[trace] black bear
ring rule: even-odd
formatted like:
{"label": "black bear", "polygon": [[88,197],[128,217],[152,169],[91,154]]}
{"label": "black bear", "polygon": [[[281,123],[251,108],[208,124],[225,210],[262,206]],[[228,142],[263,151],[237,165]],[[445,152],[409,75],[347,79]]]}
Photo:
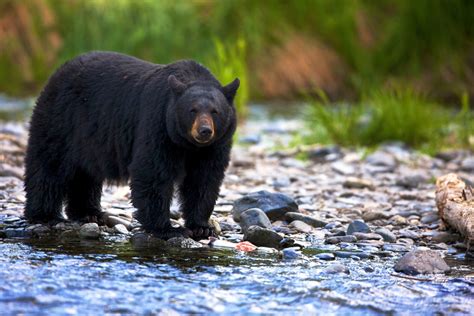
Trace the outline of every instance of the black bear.
{"label": "black bear", "polygon": [[[130,180],[132,203],[137,208],[136,217],[145,230],[165,239],[178,236],[191,236],[197,239],[215,235],[213,229],[208,225],[230,157],[232,138],[236,128],[236,113],[233,101],[240,83],[238,79],[225,86],[221,85],[208,69],[190,59],[166,65],[153,64],[130,56],[111,52],[89,52],[64,64],[52,76],[39,97],[31,118],[28,146],[25,162],[26,166],[25,182],[26,198],[25,215],[31,222],[55,222],[63,220],[62,213],[63,201],[68,219],[83,221],[96,221],[101,215],[100,200],[103,182],[122,183]],[[172,227],[168,210],[176,187],[186,227]]]}

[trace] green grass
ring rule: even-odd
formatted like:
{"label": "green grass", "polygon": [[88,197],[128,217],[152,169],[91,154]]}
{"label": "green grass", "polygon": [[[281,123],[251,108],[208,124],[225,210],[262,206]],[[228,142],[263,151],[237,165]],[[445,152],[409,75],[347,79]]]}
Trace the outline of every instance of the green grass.
{"label": "green grass", "polygon": [[474,137],[474,131],[473,127],[474,117],[468,106],[469,102],[464,98],[462,111],[456,113],[408,90],[385,92],[380,91],[373,93],[355,105],[340,105],[329,104],[323,94],[320,100],[311,100],[307,120],[308,128],[311,132],[308,136],[301,140],[306,143],[333,143],[345,146],[375,146],[385,142],[400,141],[410,146],[432,153],[444,147],[452,147],[473,148],[472,138]]}
{"label": "green grass", "polygon": [[239,117],[244,118],[247,114],[247,105],[249,96],[248,85],[248,77],[246,61],[246,42],[242,39],[238,39],[236,42],[226,46],[222,41],[215,39],[215,55],[206,63],[210,68],[213,73],[224,86],[232,81],[237,77],[239,78],[241,83],[234,101]]}

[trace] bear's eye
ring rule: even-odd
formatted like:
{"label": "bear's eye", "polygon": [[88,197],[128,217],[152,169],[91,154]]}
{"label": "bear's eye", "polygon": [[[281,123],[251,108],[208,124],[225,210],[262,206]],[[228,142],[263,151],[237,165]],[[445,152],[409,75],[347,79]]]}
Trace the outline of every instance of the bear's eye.
{"label": "bear's eye", "polygon": [[218,114],[218,111],[216,109],[212,109],[214,110],[211,110],[211,114]]}
{"label": "bear's eye", "polygon": [[196,109],[192,109],[191,108],[190,113],[195,114],[197,113],[197,110]]}

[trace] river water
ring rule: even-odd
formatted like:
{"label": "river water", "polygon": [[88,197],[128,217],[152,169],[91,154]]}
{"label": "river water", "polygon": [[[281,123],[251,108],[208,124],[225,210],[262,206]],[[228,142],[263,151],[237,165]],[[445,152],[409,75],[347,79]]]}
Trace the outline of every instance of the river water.
{"label": "river water", "polygon": [[[330,273],[325,268],[335,263],[318,260],[311,251],[306,251],[303,256],[293,260],[283,259],[276,255],[255,254],[215,249],[169,249],[165,247],[136,248],[128,240],[113,238],[97,241],[49,239],[0,239],[0,315],[30,314],[41,315],[57,315],[143,314],[155,314],[170,315],[195,313],[244,315],[257,314],[388,315],[441,314],[474,314],[474,266],[461,255],[446,258],[453,270],[449,275],[408,278],[394,273],[393,268],[396,258],[379,256],[370,259],[360,260],[338,258],[337,263],[349,268],[347,273]],[[258,120],[250,120],[249,125],[274,119],[273,115],[267,116],[264,107],[255,106],[251,112]]]}

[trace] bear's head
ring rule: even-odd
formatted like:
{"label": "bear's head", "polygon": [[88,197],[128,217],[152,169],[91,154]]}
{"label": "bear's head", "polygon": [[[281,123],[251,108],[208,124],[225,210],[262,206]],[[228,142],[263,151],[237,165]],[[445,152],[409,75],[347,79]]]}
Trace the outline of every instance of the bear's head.
{"label": "bear's head", "polygon": [[213,82],[194,82],[186,84],[179,80],[173,75],[168,76],[168,83],[175,96],[175,101],[172,107],[168,107],[167,117],[172,120],[172,131],[168,128],[171,138],[176,142],[182,143],[183,139],[189,144],[199,147],[204,147],[213,144],[226,137],[231,137],[235,129],[236,119],[235,109],[233,103],[234,98],[240,83],[239,78],[225,86],[221,86]]}

